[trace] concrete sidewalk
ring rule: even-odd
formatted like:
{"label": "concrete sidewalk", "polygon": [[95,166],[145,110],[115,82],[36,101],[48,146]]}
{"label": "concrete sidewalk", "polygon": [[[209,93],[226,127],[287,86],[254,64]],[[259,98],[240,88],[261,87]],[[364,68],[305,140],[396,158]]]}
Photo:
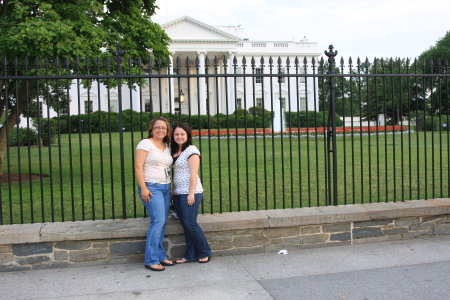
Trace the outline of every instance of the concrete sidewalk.
{"label": "concrete sidewalk", "polygon": [[420,239],[291,251],[286,255],[270,253],[215,257],[207,264],[190,263],[166,268],[165,272],[154,272],[146,270],[142,264],[132,264],[7,272],[0,273],[0,299],[197,299],[365,299],[450,299],[450,236],[439,236]]}

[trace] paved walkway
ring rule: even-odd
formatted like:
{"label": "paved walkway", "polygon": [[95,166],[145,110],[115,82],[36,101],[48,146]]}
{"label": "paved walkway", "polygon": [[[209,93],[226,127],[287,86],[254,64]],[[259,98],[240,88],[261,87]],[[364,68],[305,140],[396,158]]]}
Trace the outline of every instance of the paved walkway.
{"label": "paved walkway", "polygon": [[133,264],[8,272],[0,272],[0,299],[163,299],[253,299],[257,300],[274,299],[340,299],[450,299],[450,236],[440,236],[420,239],[291,251],[286,255],[271,253],[218,257],[213,257],[210,263],[205,264],[191,263],[168,268],[163,272],[154,272],[146,270],[141,264]]}

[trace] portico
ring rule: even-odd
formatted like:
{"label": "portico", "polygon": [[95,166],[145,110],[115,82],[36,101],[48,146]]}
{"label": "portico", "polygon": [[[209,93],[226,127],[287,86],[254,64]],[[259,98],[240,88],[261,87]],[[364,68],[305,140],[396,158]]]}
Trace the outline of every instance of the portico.
{"label": "portico", "polygon": [[[237,36],[242,34],[242,28],[231,26],[211,26],[189,17],[185,16],[161,26],[171,38],[172,42],[169,47],[172,63],[168,72],[181,75],[172,79],[159,81],[153,80],[151,85],[152,97],[143,97],[143,99],[156,99],[163,105],[162,112],[170,111],[174,113],[206,114],[214,115],[218,113],[227,114],[233,113],[237,108],[247,109],[254,106],[258,106],[277,112],[279,108],[297,110],[298,102],[301,110],[317,110],[313,96],[315,87],[312,79],[303,77],[279,77],[279,74],[291,74],[295,72],[300,76],[310,71],[308,64],[296,71],[292,66],[297,56],[301,62],[305,60],[309,62],[320,55],[317,51],[317,44],[304,39],[298,42],[283,42],[253,41]],[[187,101],[178,102],[182,92]],[[258,74],[273,74],[273,77],[269,76],[254,77]],[[153,111],[158,111],[160,107],[153,105]],[[291,67],[286,63],[290,59]]]}

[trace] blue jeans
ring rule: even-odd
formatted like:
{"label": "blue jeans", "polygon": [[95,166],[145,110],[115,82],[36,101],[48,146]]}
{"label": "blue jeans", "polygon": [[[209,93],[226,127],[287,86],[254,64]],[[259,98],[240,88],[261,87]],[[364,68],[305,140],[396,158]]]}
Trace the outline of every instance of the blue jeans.
{"label": "blue jeans", "polygon": [[[151,202],[147,203],[141,200],[147,211],[150,217],[150,225],[148,230],[146,242],[144,264],[147,265],[153,265],[158,264],[162,261],[167,259],[166,253],[163,244],[165,229],[165,225],[168,215],[170,203],[170,184],[146,183],[147,187],[153,195],[150,198]],[[138,187],[138,193],[141,198],[141,189]]]}
{"label": "blue jeans", "polygon": [[187,194],[178,195],[174,195],[173,199],[177,214],[183,226],[185,235],[186,249],[184,258],[190,261],[195,261],[201,258],[207,257],[211,255],[211,249],[201,228],[197,222],[198,210],[204,194],[195,194],[195,202],[193,205],[189,206],[187,202]]}

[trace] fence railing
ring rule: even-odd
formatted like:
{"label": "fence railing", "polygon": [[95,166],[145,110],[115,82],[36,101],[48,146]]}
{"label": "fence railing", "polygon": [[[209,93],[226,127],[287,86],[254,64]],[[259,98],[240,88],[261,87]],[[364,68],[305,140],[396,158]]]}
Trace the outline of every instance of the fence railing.
{"label": "fence railing", "polygon": [[349,61],[336,66],[334,60],[335,53],[331,47],[326,53],[329,59],[269,58],[252,59],[236,58],[230,62],[223,58],[181,58],[143,61],[130,59],[124,61],[120,59],[125,53],[115,52],[117,60],[106,61],[92,60],[4,60],[1,69],[1,107],[0,152],[3,170],[0,191],[0,224],[8,224],[141,217],[146,214],[139,200],[133,169],[135,147],[141,139],[146,137],[149,120],[160,115],[166,116],[172,124],[182,121],[193,127],[194,141],[202,153],[200,175],[205,189],[202,213],[397,201],[448,197],[450,184],[449,119],[450,110],[448,62],[424,62],[401,60]]}

